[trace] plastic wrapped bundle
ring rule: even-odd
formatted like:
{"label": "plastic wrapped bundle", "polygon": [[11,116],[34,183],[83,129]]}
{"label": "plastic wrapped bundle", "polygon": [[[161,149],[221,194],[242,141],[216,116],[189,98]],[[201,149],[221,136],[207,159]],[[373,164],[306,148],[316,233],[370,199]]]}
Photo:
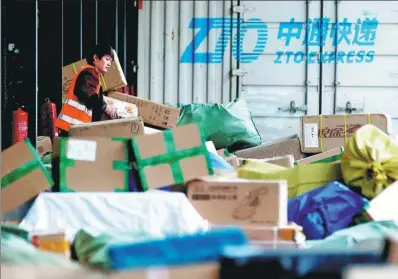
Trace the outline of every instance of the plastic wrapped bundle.
{"label": "plastic wrapped bundle", "polygon": [[365,125],[356,131],[356,132],[347,142],[344,153],[341,159],[342,172],[346,186],[360,187],[363,195],[368,198],[372,198],[379,194],[384,189],[398,179],[398,144],[392,138],[376,127],[372,125]]}
{"label": "plastic wrapped bundle", "polygon": [[145,242],[128,244],[112,245],[108,248],[109,265],[111,269],[118,270],[160,266],[184,265],[188,264],[212,262],[219,260],[222,249],[226,246],[243,246],[247,243],[247,239],[243,230],[236,228],[226,228],[206,233],[202,233],[179,236],[171,236],[164,239],[157,239]]}
{"label": "plastic wrapped bundle", "polygon": [[359,212],[368,201],[360,195],[352,191],[338,182],[330,182],[325,186],[311,191],[290,200],[288,206],[288,220],[302,226],[307,239],[322,239],[339,230],[347,228],[352,221],[353,217]]}

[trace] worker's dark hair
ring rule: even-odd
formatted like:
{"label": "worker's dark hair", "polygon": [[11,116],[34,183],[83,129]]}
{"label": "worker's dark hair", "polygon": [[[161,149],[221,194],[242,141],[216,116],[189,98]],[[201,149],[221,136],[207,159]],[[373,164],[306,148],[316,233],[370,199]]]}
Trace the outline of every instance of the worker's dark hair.
{"label": "worker's dark hair", "polygon": [[111,46],[106,44],[98,44],[89,52],[86,59],[88,64],[93,65],[93,59],[94,55],[97,55],[100,60],[103,56],[107,55],[111,56],[112,59],[114,59],[113,50]]}

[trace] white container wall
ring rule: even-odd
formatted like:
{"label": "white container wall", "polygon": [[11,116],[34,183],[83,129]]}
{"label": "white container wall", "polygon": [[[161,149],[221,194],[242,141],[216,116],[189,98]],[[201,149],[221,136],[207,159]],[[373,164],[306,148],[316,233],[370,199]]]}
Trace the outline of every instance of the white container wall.
{"label": "white container wall", "polygon": [[[154,101],[163,102],[175,106],[179,104],[189,104],[195,102],[205,103],[209,102],[226,103],[234,99],[237,95],[237,84],[236,77],[230,78],[231,70],[237,68],[237,61],[231,58],[231,46],[232,38],[227,34],[222,34],[222,30],[230,31],[233,23],[230,11],[234,1],[143,1],[143,8],[139,14],[138,71],[138,93],[140,97],[148,98]],[[219,51],[215,51],[216,47]]]}
{"label": "white container wall", "polygon": [[[196,102],[214,102],[225,103],[239,96],[245,97],[264,141],[299,133],[299,116],[309,114],[370,113],[388,113],[393,119],[394,133],[398,133],[398,1],[317,1],[172,1],[145,1],[139,16],[138,96],[174,105]],[[316,21],[323,17],[321,23]]]}

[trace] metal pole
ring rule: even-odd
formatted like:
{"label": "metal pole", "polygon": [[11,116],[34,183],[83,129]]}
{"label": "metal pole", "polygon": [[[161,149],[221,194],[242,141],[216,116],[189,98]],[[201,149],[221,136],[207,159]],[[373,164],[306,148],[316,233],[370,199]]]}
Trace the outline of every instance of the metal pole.
{"label": "metal pole", "polygon": [[95,3],[95,41],[97,45],[98,43],[98,1],[96,0]]}
{"label": "metal pole", "polygon": [[39,111],[38,102],[38,55],[38,49],[39,21],[39,16],[38,1],[35,1],[35,19],[36,23],[35,34],[35,107],[36,111],[35,116],[35,135],[34,140],[33,142],[35,147],[37,146],[38,126],[38,115]]}
{"label": "metal pole", "polygon": [[119,1],[117,0],[115,2],[115,47],[114,45],[116,53],[118,53],[118,8],[119,4],[118,6]]}
{"label": "metal pole", "polygon": [[80,59],[83,59],[83,7],[82,2],[83,4],[82,0],[80,0]]}

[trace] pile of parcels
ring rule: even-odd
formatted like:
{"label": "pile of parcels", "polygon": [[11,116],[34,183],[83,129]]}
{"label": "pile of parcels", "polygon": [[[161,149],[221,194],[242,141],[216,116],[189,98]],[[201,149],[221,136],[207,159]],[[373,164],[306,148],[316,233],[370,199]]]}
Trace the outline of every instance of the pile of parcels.
{"label": "pile of parcels", "polygon": [[301,134],[262,144],[243,99],[238,99],[226,105],[210,104],[191,104],[179,109],[110,90],[104,100],[115,107],[123,118],[73,126],[67,138],[39,138],[36,150],[27,139],[2,152],[1,212],[10,216],[25,207],[27,212],[17,220],[3,220],[1,246],[2,277],[15,279],[33,275],[42,278],[165,278],[189,279],[265,278],[322,278],[375,278],[375,273],[386,278],[398,278],[398,143],[391,135],[391,119],[383,114],[321,115],[301,117]]}

